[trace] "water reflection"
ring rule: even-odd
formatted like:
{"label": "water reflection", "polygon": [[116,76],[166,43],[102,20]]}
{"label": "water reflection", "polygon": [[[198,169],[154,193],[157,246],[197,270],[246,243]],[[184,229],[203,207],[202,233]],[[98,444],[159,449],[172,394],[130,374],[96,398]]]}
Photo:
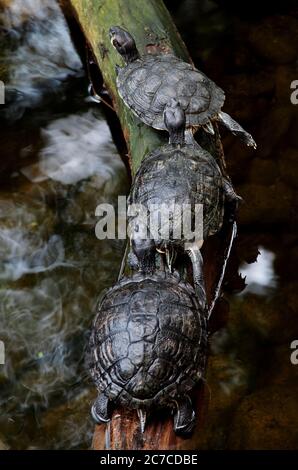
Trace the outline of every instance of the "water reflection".
{"label": "water reflection", "polygon": [[[86,338],[99,293],[114,282],[122,255],[123,243],[113,246],[107,241],[99,242],[95,236],[95,208],[100,202],[116,203],[118,194],[125,194],[127,190],[126,171],[112,142],[110,132],[99,108],[87,103],[87,83],[83,80],[71,81],[72,76],[81,76],[81,63],[72,45],[64,19],[57,4],[51,0],[11,0],[9,8],[1,13],[2,62],[5,66],[8,86],[7,104],[4,109],[5,128],[1,134],[2,164],[10,171],[5,175],[0,194],[0,339],[5,342],[6,362],[0,369],[0,448],[82,448],[90,446],[93,428],[88,412],[96,390],[89,382],[84,363]],[[16,128],[7,126],[8,121],[19,119]],[[43,98],[50,95],[51,99],[45,107]],[[32,108],[31,114],[24,114],[25,108]],[[34,110],[41,102],[44,108]],[[71,100],[66,99],[70,89]]]}
{"label": "water reflection", "polygon": [[40,182],[49,178],[66,185],[75,184],[95,174],[100,175],[102,179],[102,185],[107,180],[123,166],[117,157],[111,162],[111,153],[113,149],[109,130],[105,122],[101,121],[91,109],[86,112],[81,114],[74,114],[52,121],[46,128],[42,130],[42,137],[44,141],[44,146],[41,152],[38,163],[22,168],[21,171],[31,182]]}
{"label": "water reflection", "polygon": [[56,1],[50,0],[13,0],[8,3],[9,7],[0,12],[0,42],[1,46],[0,59],[2,76],[1,80],[5,82],[6,88],[6,99],[5,118],[15,120],[21,118],[26,109],[38,106],[46,95],[57,94],[60,87],[66,79],[82,75],[82,69],[81,62],[71,42],[65,20]]}
{"label": "water reflection", "polygon": [[[102,289],[113,282],[121,257],[121,249],[117,250],[108,242],[100,242],[95,238],[94,229],[95,222],[94,213],[96,205],[101,201],[113,203],[118,194],[126,192],[126,174],[125,169],[115,149],[107,126],[98,113],[90,111],[82,115],[72,115],[51,121],[44,132],[44,144],[35,163],[20,170],[9,182],[10,191],[1,191],[0,196],[0,247],[1,253],[0,326],[1,338],[6,344],[6,364],[0,370],[1,393],[0,398],[1,410],[0,427],[5,435],[5,442],[14,447],[26,448],[29,444],[27,437],[28,428],[33,436],[30,445],[40,447],[47,446],[49,438],[53,447],[90,445],[92,426],[88,419],[88,405],[94,394],[93,387],[89,388],[83,362],[86,337],[98,295]],[[83,402],[76,401],[80,417],[80,423],[76,414],[69,417],[67,426],[57,433],[58,422],[50,430],[55,434],[40,438],[39,425],[31,422],[32,406],[37,420],[46,427],[48,423],[44,417],[47,409],[51,410],[63,406],[67,409],[80,393],[85,397]],[[11,421],[21,421],[21,436],[11,429]],[[88,433],[82,431],[82,425],[85,430],[88,422]],[[71,130],[71,123],[75,123],[75,130]],[[59,418],[63,421],[64,411]],[[73,426],[72,434],[67,434]]]}
{"label": "water reflection", "polygon": [[267,295],[271,291],[277,287],[277,277],[275,273],[274,267],[274,263],[276,256],[273,252],[266,249],[262,246],[259,246],[259,253],[257,262],[250,264],[246,263],[240,267],[239,271],[246,279],[246,283],[247,285],[245,289],[242,293],[242,296],[250,292],[261,295]]}
{"label": "water reflection", "polygon": [[[60,236],[56,235],[52,235],[46,243],[32,252],[29,241],[26,237],[26,233],[21,231],[17,232],[12,230],[7,230],[3,229],[0,234],[0,241],[1,247],[5,253],[2,257],[3,266],[0,275],[1,280],[19,280],[23,275],[33,273],[39,273],[54,269],[59,266],[67,266],[72,267],[73,265],[64,262],[64,249],[63,242]],[[42,240],[37,241],[41,244]]]}

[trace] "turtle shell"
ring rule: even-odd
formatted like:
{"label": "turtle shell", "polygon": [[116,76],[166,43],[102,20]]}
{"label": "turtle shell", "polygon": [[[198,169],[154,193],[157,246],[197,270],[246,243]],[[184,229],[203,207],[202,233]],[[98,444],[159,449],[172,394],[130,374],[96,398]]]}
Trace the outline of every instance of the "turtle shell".
{"label": "turtle shell", "polygon": [[93,359],[90,370],[98,390],[106,395],[109,400],[132,408],[170,405],[174,400],[185,395],[203,376],[205,365],[207,334],[206,314],[200,312],[193,288],[176,274],[157,272],[149,277],[138,272],[129,278],[124,278],[106,293],[100,305],[93,327],[90,340],[91,352]]}
{"label": "turtle shell", "polygon": [[[219,167],[212,155],[197,145],[186,144],[179,148],[171,144],[167,144],[155,150],[145,157],[135,177],[130,194],[129,204],[143,204],[150,212],[150,204],[160,205],[165,203],[169,206],[171,202],[178,205],[190,204],[193,215],[195,204],[203,204],[203,239],[218,232],[222,226],[224,214],[224,199],[223,178]],[[181,240],[175,239],[175,243],[182,243],[184,239],[182,234]],[[130,222],[134,218],[129,218]]]}
{"label": "turtle shell", "polygon": [[204,125],[210,119],[215,118],[222,107],[225,99],[224,91],[204,74],[172,54],[167,55],[147,55],[119,69],[117,80],[118,91],[125,103],[141,121],[157,129],[165,129],[163,115],[164,107],[171,97],[179,101],[186,114],[186,127]]}

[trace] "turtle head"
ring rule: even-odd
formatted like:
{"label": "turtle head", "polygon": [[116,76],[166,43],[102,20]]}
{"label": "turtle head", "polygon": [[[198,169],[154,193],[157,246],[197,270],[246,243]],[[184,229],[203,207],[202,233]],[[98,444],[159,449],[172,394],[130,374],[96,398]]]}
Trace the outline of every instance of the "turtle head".
{"label": "turtle head", "polygon": [[140,57],[134,39],[131,34],[126,31],[118,26],[112,26],[109,31],[110,39],[113,46],[123,58],[126,64],[127,64],[136,60]]}
{"label": "turtle head", "polygon": [[165,126],[169,133],[169,143],[174,144],[183,145],[185,141],[185,128],[186,122],[185,113],[179,102],[175,98],[171,98],[166,105],[164,109],[164,120]]}

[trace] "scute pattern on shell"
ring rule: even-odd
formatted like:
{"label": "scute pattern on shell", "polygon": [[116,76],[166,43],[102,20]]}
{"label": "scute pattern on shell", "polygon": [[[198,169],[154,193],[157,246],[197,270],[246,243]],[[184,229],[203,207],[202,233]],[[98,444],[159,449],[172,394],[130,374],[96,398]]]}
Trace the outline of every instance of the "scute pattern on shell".
{"label": "scute pattern on shell", "polygon": [[[173,202],[178,205],[190,204],[193,211],[196,204],[203,204],[203,224],[204,239],[218,232],[222,226],[224,214],[224,194],[222,174],[214,158],[206,151],[197,145],[185,144],[180,149],[176,146],[168,144],[157,149],[145,157],[135,177],[132,187],[129,200],[130,204],[141,204],[148,208],[150,204],[160,204],[164,203],[168,205]],[[183,232],[181,240],[175,240],[175,244],[184,243]]]}
{"label": "scute pattern on shell", "polygon": [[170,54],[163,55],[146,55],[120,69],[117,78],[118,92],[126,104],[143,122],[157,129],[165,129],[163,114],[164,107],[170,98],[176,98],[180,103],[186,114],[186,127],[204,125],[208,120],[214,118],[222,107],[225,99],[224,91],[205,75],[189,64]]}
{"label": "scute pattern on shell", "polygon": [[207,326],[205,314],[200,313],[198,303],[193,288],[175,274],[157,272],[149,276],[138,273],[129,278],[124,278],[108,291],[102,301],[92,329],[90,344],[93,360],[91,372],[98,389],[114,402],[134,408],[141,407],[146,408],[169,405],[175,398],[182,397],[198,383],[204,373],[207,338]]}

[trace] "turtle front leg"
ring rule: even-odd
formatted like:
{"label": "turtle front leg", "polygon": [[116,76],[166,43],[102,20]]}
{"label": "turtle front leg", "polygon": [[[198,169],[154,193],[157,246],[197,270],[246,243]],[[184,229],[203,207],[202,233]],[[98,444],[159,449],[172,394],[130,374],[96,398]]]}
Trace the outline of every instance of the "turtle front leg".
{"label": "turtle front leg", "polygon": [[128,255],[128,259],[127,257],[129,267],[134,271],[140,270],[139,269],[139,262],[137,257],[135,253],[131,250]]}
{"label": "turtle front leg", "polygon": [[199,303],[202,309],[205,310],[207,303],[206,295],[205,284],[203,273],[203,260],[200,248],[202,246],[197,243],[187,244],[186,251],[191,261],[192,265],[193,274],[193,278],[195,289]]}
{"label": "turtle front leg", "polygon": [[131,269],[135,270],[139,270],[143,272],[153,272],[155,268],[155,243],[153,239],[149,238],[146,223],[142,222],[134,223],[136,222],[131,222],[130,231],[130,244],[131,248],[128,257],[128,262]]}
{"label": "turtle front leg", "polygon": [[115,66],[115,73],[117,77],[122,67],[117,64]]}
{"label": "turtle front leg", "polygon": [[190,398],[187,394],[184,399],[180,399],[175,401],[176,411],[174,415],[174,430],[176,434],[185,435],[189,435],[193,430],[195,423],[195,414],[192,403]]}
{"label": "turtle front leg", "polygon": [[246,146],[251,146],[256,149],[257,145],[252,136],[248,132],[243,129],[241,125],[234,120],[230,115],[224,112],[220,111],[218,114],[218,119],[227,129],[231,131],[233,135],[238,136],[248,145]]}
{"label": "turtle front leg", "polygon": [[109,400],[103,393],[99,395],[98,396],[93,405],[91,409],[91,414],[94,420],[97,424],[102,424],[106,423],[110,421],[110,416],[108,408],[109,404]]}

